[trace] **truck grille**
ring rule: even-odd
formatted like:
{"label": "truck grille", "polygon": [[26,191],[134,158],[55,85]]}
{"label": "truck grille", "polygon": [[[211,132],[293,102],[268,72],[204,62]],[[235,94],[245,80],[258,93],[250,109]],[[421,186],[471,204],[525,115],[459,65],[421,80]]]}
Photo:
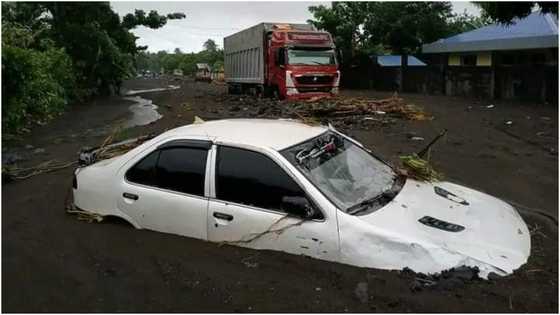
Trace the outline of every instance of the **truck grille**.
{"label": "truck grille", "polygon": [[296,81],[300,84],[328,84],[332,83],[333,79],[333,76],[319,76],[307,75],[309,76],[304,76],[296,77]]}
{"label": "truck grille", "polygon": [[298,92],[301,93],[324,92],[326,93],[331,92],[332,87],[328,86],[330,87],[297,87]]}

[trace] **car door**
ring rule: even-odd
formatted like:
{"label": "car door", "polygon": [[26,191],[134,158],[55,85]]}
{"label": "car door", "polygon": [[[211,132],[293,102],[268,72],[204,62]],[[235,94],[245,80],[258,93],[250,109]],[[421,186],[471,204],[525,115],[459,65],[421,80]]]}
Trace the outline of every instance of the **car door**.
{"label": "car door", "polygon": [[[208,240],[258,249],[267,249],[283,251],[295,254],[301,254],[328,260],[336,260],[338,256],[338,235],[335,216],[327,216],[283,167],[268,156],[263,153],[241,148],[221,145],[217,147],[217,152],[214,171],[214,198],[210,198],[208,216]],[[308,216],[307,207],[315,208],[315,215]],[[301,206],[304,199],[308,206]]]}
{"label": "car door", "polygon": [[207,214],[208,200],[205,196],[205,176],[209,149],[211,145],[210,141],[192,140],[173,140],[160,145],[154,150],[139,159],[130,167],[122,172],[122,182],[118,205],[120,210],[124,212],[134,220],[140,227],[157,231],[176,234],[205,240],[207,236]]}

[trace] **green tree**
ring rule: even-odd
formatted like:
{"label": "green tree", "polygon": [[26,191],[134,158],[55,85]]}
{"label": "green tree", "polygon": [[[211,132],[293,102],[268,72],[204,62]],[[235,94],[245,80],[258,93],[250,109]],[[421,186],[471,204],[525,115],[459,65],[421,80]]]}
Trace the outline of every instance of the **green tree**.
{"label": "green tree", "polygon": [[203,49],[196,53],[183,53],[180,49],[176,48],[172,54],[162,51],[155,53],[147,53],[139,54],[136,61],[137,71],[147,70],[149,65],[148,60],[153,64],[157,64],[164,68],[166,73],[170,73],[175,69],[181,69],[185,75],[194,74],[196,71],[196,63],[206,63],[213,67],[220,68],[223,64],[223,50],[219,48],[213,40],[209,39],[203,44]]}
{"label": "green tree", "polygon": [[72,3],[54,2],[45,5],[53,17],[52,25],[59,45],[65,47],[72,58],[75,62],[76,70],[82,77],[81,83],[86,87],[95,88],[92,92],[106,94],[118,89],[122,81],[133,72],[133,59],[138,50],[135,42],[136,38],[130,31],[133,27],[140,25],[152,28],[162,27],[170,17],[158,15],[156,11],[152,11],[146,16],[142,10],[136,10],[134,14],[127,14],[121,23],[118,15],[112,11],[109,3],[98,2],[90,3]]}
{"label": "green tree", "polygon": [[[332,2],[331,7],[321,5],[309,7],[309,11],[313,14],[314,19],[309,22],[319,29],[325,30],[333,35],[339,55],[343,73],[351,64],[362,64],[368,61],[368,55],[388,53],[405,55],[420,52],[422,45],[449,36],[475,28],[488,23],[488,19],[474,17],[465,13],[457,15],[452,12],[452,6],[450,2]],[[403,74],[405,70],[407,58],[403,58]]]}
{"label": "green tree", "polygon": [[365,2],[332,2],[330,8],[323,5],[309,7],[309,11],[313,14],[315,20],[308,20],[308,22],[317,28],[329,32],[333,37],[339,54],[339,58],[344,64],[351,60],[359,51],[368,50],[376,50],[375,44],[371,45],[369,41],[362,31],[367,13],[369,4]]}
{"label": "green tree", "polygon": [[492,19],[485,15],[477,16],[471,15],[465,12],[464,13],[455,15],[450,21],[448,25],[448,30],[451,35],[457,34],[473,30],[488,25],[492,23]]}
{"label": "green tree", "polygon": [[556,1],[519,2],[503,2],[473,2],[482,10],[483,16],[487,17],[497,22],[505,24],[510,24],[513,19],[526,17],[536,8],[540,9],[542,13],[553,13],[558,17],[558,2]]}
{"label": "green tree", "polygon": [[142,10],[137,9],[134,14],[130,13],[123,17],[122,26],[127,29],[132,29],[140,25],[154,29],[160,28],[166,24],[167,20],[176,19],[182,19],[187,16],[183,13],[171,13],[166,16],[159,15],[157,11],[151,10],[148,15]]}
{"label": "green tree", "polygon": [[193,53],[189,53],[191,54],[185,54],[183,57],[179,66],[185,75],[189,75],[195,73],[196,69],[197,58],[197,54]]}
{"label": "green tree", "polygon": [[414,53],[419,51],[422,44],[432,42],[449,34],[448,22],[453,16],[451,3],[447,2],[372,2],[368,4],[368,8],[364,24],[364,32],[366,37],[371,41],[382,44],[385,47],[395,53]]}
{"label": "green tree", "polygon": [[313,14],[314,19],[308,21],[319,29],[325,30],[333,35],[337,47],[346,57],[355,56],[358,52],[367,53],[377,52],[410,53],[418,52],[423,44],[435,41],[440,38],[449,36],[488,24],[490,20],[485,17],[476,17],[466,14],[453,14],[451,3],[447,2],[333,2],[330,8],[322,5],[309,7],[309,11]]}
{"label": "green tree", "polygon": [[161,69],[162,65],[161,64],[160,59],[157,54],[148,52],[139,52],[136,56],[135,63],[137,71],[139,72],[148,70],[153,73],[159,73]]}
{"label": "green tree", "polygon": [[207,51],[211,52],[215,52],[217,49],[217,45],[214,40],[210,39],[208,39],[203,45],[204,49]]}
{"label": "green tree", "polygon": [[163,17],[153,11],[146,15],[143,11],[139,10],[125,16],[122,21],[106,2],[2,2],[2,55],[3,83],[2,90],[3,116],[8,118],[8,123],[2,125],[12,131],[33,120],[47,118],[60,111],[72,99],[93,95],[118,92],[121,82],[134,73],[134,57],[147,48],[136,46],[136,38],[129,30],[139,25],[154,28],[162,27],[170,19],[185,18],[184,13],[173,13]]}
{"label": "green tree", "polygon": [[76,81],[72,67],[72,61],[63,48],[45,47],[42,51],[27,48],[32,41],[33,33],[31,29],[3,21],[2,26],[2,103],[3,131],[8,132],[17,131],[32,120],[43,121],[51,118],[62,111],[70,100],[74,97]]}
{"label": "green tree", "polygon": [[116,91],[126,77],[132,74],[134,56],[146,47],[136,47],[136,37],[129,31],[135,27],[141,25],[152,28],[159,28],[166,24],[167,20],[186,17],[181,13],[175,13],[161,16],[155,10],[146,15],[143,10],[136,10],[134,14],[127,14],[121,21],[117,13],[112,10],[108,2],[44,2],[22,3],[11,3],[5,7],[3,2],[3,20],[33,28],[37,25],[48,24],[46,32],[58,47],[64,47],[66,51],[71,57],[79,86],[85,95],[110,93]]}

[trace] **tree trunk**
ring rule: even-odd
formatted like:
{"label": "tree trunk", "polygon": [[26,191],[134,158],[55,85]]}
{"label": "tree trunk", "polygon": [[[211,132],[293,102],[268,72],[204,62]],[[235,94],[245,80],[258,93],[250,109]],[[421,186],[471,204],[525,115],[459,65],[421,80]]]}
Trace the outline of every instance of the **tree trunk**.
{"label": "tree trunk", "polygon": [[400,78],[399,91],[401,93],[406,91],[405,85],[406,83],[405,77],[406,79],[406,74],[408,66],[408,56],[406,53],[402,53],[401,56]]}

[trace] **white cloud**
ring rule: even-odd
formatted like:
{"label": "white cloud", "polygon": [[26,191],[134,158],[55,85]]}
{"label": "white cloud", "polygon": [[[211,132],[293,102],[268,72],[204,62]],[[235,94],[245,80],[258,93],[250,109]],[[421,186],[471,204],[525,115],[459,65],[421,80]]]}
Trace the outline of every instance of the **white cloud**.
{"label": "white cloud", "polygon": [[[141,9],[145,11],[156,10],[161,14],[166,14],[174,12],[182,12],[186,14],[186,18],[181,20],[170,20],[164,27],[155,30],[143,27],[139,27],[133,30],[134,34],[140,38],[136,41],[138,45],[147,45],[149,51],[156,52],[160,50],[165,50],[172,52],[176,47],[185,52],[197,52],[201,50],[204,42],[208,39],[213,39],[219,46],[223,46],[223,37],[262,22],[281,22],[304,23],[313,16],[307,8],[312,5],[322,5],[330,6],[330,2],[305,2],[293,1],[275,2],[271,1],[261,2],[252,1],[236,2],[232,1],[220,2],[215,1],[197,2],[111,2],[111,6],[119,15],[123,16],[128,13],[133,13],[135,9]],[[470,14],[479,15],[480,10],[469,2],[453,2],[453,8],[455,12],[462,13],[465,9]]]}
{"label": "white cloud", "polygon": [[223,37],[262,22],[284,22],[303,23],[312,17],[308,10],[308,6],[323,4],[328,6],[330,2],[247,2],[110,2],[113,9],[122,16],[128,13],[133,13],[135,9],[141,9],[145,11],[156,10],[161,14],[176,12],[182,12],[186,14],[186,18],[181,20],[170,20],[164,27],[154,30],[140,26],[132,31],[138,38],[137,45],[147,45],[149,51],[155,52],[161,50],[166,50],[170,52],[179,47],[183,52],[196,52],[202,50],[203,43],[209,38],[214,40],[218,45],[223,46]]}

